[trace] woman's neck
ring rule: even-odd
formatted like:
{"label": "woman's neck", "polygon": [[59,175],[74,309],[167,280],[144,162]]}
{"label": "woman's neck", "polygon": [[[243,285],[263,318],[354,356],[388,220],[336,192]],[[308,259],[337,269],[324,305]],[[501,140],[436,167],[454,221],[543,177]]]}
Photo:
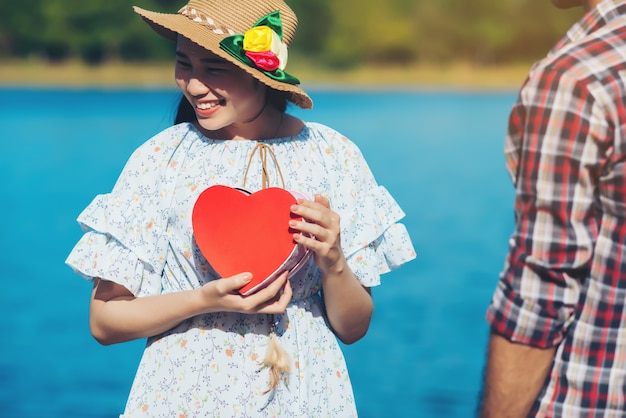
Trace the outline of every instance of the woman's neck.
{"label": "woman's neck", "polygon": [[222,140],[261,140],[277,138],[284,136],[285,121],[289,116],[270,106],[267,106],[258,114],[247,120],[242,122],[237,122],[214,131],[210,131],[203,128],[196,122],[196,126],[205,136]]}

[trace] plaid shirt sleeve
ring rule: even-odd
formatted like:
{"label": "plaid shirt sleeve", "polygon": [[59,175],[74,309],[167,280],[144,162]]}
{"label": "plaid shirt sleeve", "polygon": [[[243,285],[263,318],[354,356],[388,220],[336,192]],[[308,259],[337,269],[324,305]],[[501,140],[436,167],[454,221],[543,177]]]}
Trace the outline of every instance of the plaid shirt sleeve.
{"label": "plaid shirt sleeve", "polygon": [[597,182],[605,162],[609,126],[593,93],[574,75],[565,71],[573,63],[561,62],[559,66],[554,65],[531,72],[511,112],[505,148],[508,169],[515,186],[515,229],[509,241],[509,250],[500,279],[487,313],[487,319],[493,331],[512,341],[543,348],[557,345],[564,337],[579,302],[580,284],[588,276],[599,226],[596,215]]}

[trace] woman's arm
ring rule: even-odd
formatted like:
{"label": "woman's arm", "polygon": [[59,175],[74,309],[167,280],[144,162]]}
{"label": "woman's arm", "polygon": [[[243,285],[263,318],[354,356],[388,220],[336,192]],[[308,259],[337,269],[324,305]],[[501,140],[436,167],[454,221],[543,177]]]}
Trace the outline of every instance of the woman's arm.
{"label": "woman's arm", "polygon": [[322,279],[323,294],[330,326],[341,341],[346,344],[351,344],[362,338],[368,331],[373,311],[373,302],[370,289],[362,286],[348,266],[344,259],[343,268],[334,273],[323,274]]}
{"label": "woman's arm", "polygon": [[250,296],[242,296],[235,292],[252,278],[249,273],[243,273],[227,279],[214,280],[197,289],[144,297],[136,297],[126,288],[113,282],[100,279],[95,279],[90,304],[90,329],[97,341],[106,345],[154,336],[170,329],[187,319],[200,314],[223,311],[246,313],[283,313],[292,297],[292,291],[285,273],[267,287]]}
{"label": "woman's arm", "polygon": [[316,194],[314,201],[299,200],[291,209],[293,213],[302,216],[307,222],[290,221],[290,226],[296,230],[310,234],[313,238],[308,237],[299,233],[294,234],[294,241],[311,249],[314,253],[316,263],[322,272],[322,289],[327,312],[327,316],[331,327],[339,339],[346,344],[354,343],[365,335],[369,327],[373,310],[373,301],[369,289],[362,286],[348,265],[340,245],[340,216],[331,210],[328,200]]}

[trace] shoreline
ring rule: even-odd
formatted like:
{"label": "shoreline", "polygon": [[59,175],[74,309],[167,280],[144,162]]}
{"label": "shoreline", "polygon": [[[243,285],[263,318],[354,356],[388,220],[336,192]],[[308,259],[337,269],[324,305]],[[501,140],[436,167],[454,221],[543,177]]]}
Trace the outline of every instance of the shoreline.
{"label": "shoreline", "polygon": [[[531,64],[520,64],[501,66],[478,67],[462,63],[447,66],[417,65],[402,67],[361,67],[345,71],[329,70],[300,63],[291,67],[290,72],[300,78],[303,89],[332,89],[336,90],[375,89],[456,90],[476,90],[505,91],[518,89],[526,76]],[[173,63],[128,63],[114,62],[96,66],[88,66],[79,62],[70,62],[59,64],[49,64],[42,61],[0,61],[0,86],[20,88],[133,88],[145,89],[156,88],[161,89],[176,88],[173,78]]]}

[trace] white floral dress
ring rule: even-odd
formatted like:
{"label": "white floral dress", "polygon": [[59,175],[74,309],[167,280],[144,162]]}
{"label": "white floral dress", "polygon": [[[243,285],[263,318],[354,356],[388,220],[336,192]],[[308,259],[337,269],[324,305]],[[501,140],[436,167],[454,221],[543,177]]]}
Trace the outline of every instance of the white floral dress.
{"label": "white floral dress", "polygon": [[[123,417],[349,417],[357,415],[350,381],[341,349],[326,322],[321,290],[320,272],[312,258],[291,280],[293,299],[285,313],[275,317],[278,341],[291,357],[291,371],[274,391],[265,394],[269,381],[268,371],[259,365],[267,349],[271,316],[228,313],[207,314],[189,319],[167,332],[148,339],[126,406]],[[249,159],[257,142],[213,140],[203,136],[192,124],[184,123],[166,129],[142,145],[133,153],[111,193],[100,195],[81,213],[78,220],[85,232],[65,262],[88,280],[98,277],[123,285],[138,297],[196,288],[218,277],[208,264],[195,244],[191,224],[191,212],[198,195],[207,187],[217,184],[241,187],[249,160],[250,164],[246,187],[250,192],[261,189],[260,158]],[[364,286],[377,286],[381,275],[416,257],[404,224],[397,223],[405,215],[386,190],[377,184],[358,148],[344,136],[321,124],[307,123],[298,135],[264,141],[272,149],[288,190],[300,191],[309,196],[320,194],[329,198],[332,209],[341,215],[343,248],[351,268]],[[273,185],[282,187],[278,170],[268,165]]]}

